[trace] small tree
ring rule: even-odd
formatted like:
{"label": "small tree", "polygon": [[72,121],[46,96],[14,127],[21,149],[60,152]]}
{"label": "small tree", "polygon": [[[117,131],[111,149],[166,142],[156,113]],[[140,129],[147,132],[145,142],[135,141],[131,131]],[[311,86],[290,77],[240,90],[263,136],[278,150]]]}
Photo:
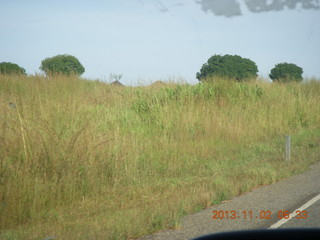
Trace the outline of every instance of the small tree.
{"label": "small tree", "polygon": [[207,63],[203,64],[200,70],[196,75],[197,79],[200,81],[209,77],[220,77],[234,79],[238,81],[243,81],[248,79],[255,78],[259,75],[257,75],[258,70],[257,65],[251,59],[243,58],[237,55],[223,55],[225,56],[218,55],[214,55],[208,59]]}
{"label": "small tree", "polygon": [[49,58],[44,59],[41,63],[40,70],[44,71],[47,75],[61,74],[66,75],[74,74],[79,75],[79,76],[85,72],[85,69],[79,61],[78,59],[73,56],[65,54],[66,55],[59,55]]}
{"label": "small tree", "polygon": [[301,82],[303,79],[302,75],[303,71],[303,69],[294,64],[290,63],[280,63],[276,65],[275,66],[271,71],[269,75],[270,78],[275,82]]}
{"label": "small tree", "polygon": [[24,74],[24,75],[26,74],[26,70],[18,65],[13,63],[7,62],[1,62],[0,65],[0,73],[3,74],[11,74],[9,75],[16,74]]}

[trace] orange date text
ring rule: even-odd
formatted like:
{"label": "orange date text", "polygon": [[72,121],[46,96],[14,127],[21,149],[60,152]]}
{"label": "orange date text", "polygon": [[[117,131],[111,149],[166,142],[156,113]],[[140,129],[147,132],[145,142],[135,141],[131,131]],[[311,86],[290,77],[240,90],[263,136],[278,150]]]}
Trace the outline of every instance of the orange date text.
{"label": "orange date text", "polygon": [[291,212],[287,210],[280,210],[276,212],[268,211],[270,210],[251,211],[246,210],[242,211],[228,210],[215,210],[213,211],[212,212],[212,219],[218,219],[216,220],[223,219],[276,219],[274,218],[281,219],[288,219],[290,216],[296,219],[305,219],[309,216],[308,215],[307,211],[302,211],[296,210],[295,212]]}

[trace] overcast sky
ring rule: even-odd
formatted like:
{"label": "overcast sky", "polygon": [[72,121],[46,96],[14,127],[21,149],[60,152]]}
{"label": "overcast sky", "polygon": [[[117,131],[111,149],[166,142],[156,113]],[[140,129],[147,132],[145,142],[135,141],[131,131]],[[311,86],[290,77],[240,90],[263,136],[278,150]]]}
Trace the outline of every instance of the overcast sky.
{"label": "overcast sky", "polygon": [[315,77],[320,79],[320,0],[314,0],[161,0],[33,0],[0,0],[0,62],[14,62],[25,68],[30,75],[40,72],[39,67],[43,59],[60,54],[71,54],[78,58],[85,68],[83,77],[108,81],[110,73],[123,75],[121,80],[124,84],[131,85],[181,77],[190,83],[197,83],[195,75],[210,56],[217,54],[235,54],[256,61],[261,76],[267,78],[270,71],[277,63],[283,62],[294,63],[303,68],[304,72],[303,76],[308,78]]}

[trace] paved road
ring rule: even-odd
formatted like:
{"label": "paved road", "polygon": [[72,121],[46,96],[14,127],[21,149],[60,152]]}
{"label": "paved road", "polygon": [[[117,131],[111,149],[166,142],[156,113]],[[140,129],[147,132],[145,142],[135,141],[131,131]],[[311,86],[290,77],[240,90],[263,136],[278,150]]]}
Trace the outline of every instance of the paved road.
{"label": "paved road", "polygon": [[[242,195],[222,204],[214,206],[192,215],[187,216],[182,219],[180,230],[167,230],[142,238],[144,240],[178,240],[189,239],[206,234],[225,231],[252,229],[265,229],[278,222],[283,211],[293,212],[302,206],[307,202],[320,194],[320,161],[309,168],[305,173],[291,177],[283,181],[256,189],[246,194]],[[278,227],[280,228],[303,227],[311,227],[320,228],[320,199],[306,209],[308,217],[304,220],[304,212],[300,214]],[[211,219],[216,216],[219,219]]]}
{"label": "paved road", "polygon": [[295,217],[291,219],[279,227],[280,228],[320,228],[320,200],[317,201],[305,210],[308,215],[308,216],[305,220],[302,215]]}

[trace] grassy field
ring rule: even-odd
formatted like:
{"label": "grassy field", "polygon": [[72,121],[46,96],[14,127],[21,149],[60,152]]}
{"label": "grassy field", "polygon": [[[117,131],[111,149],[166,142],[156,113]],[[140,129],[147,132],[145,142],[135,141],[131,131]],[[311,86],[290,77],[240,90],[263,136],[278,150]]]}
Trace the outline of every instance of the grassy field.
{"label": "grassy field", "polygon": [[[132,239],[165,228],[179,228],[179,219],[185,215],[251,190],[260,185],[270,184],[303,171],[311,164],[320,161],[320,81],[311,81],[301,84],[273,84],[262,81],[244,83],[216,80],[214,84],[172,84],[149,87],[116,87],[96,81],[87,81],[71,77],[48,79],[37,76],[30,77],[16,76],[0,76],[0,240],[43,239],[52,235],[57,239],[82,240],[86,239]],[[292,157],[290,162],[284,162],[284,147],[285,135],[292,135]]]}

